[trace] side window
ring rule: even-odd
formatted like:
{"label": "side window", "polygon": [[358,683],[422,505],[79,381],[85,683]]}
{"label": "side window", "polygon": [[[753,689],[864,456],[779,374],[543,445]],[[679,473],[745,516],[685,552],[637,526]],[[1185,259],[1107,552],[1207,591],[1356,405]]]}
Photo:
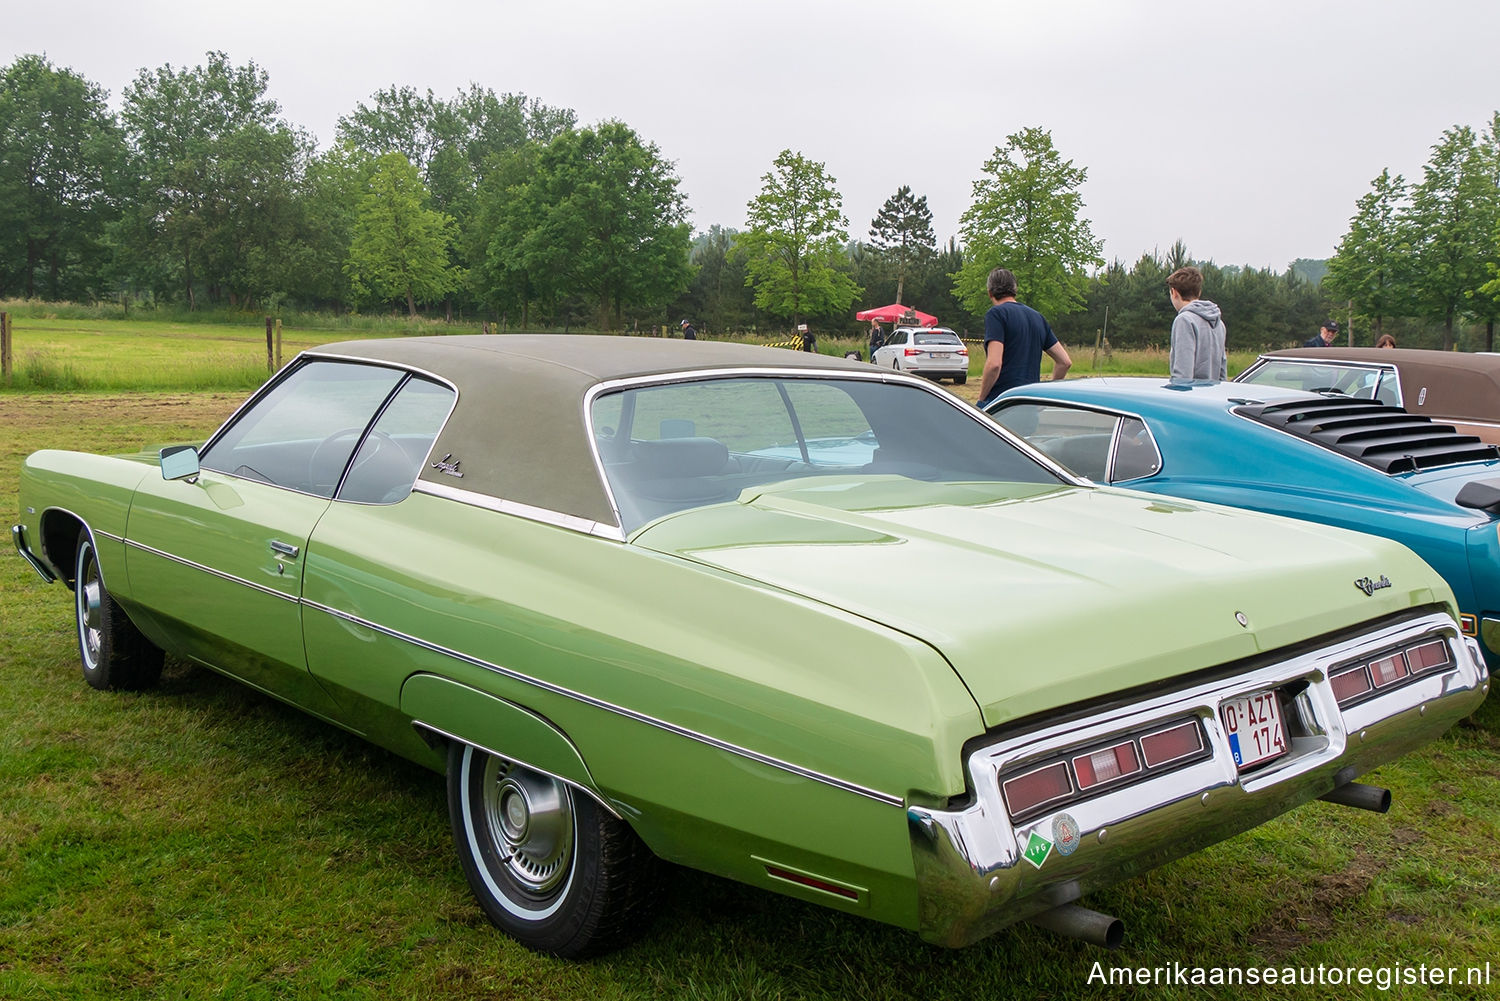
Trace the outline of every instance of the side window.
{"label": "side window", "polygon": [[1110,482],[1119,482],[1153,475],[1161,470],[1161,456],[1154,440],[1143,422],[1135,418],[1126,418],[1121,421],[1114,459],[1110,474]]}
{"label": "side window", "polygon": [[1385,405],[1396,406],[1401,404],[1398,379],[1395,372],[1386,371],[1382,373],[1375,393],[1375,399]]}
{"label": "side window", "polygon": [[231,427],[202,454],[200,461],[204,468],[320,496],[331,496],[363,432],[404,374],[384,367],[351,363],[313,361],[298,367],[240,416]]}
{"label": "side window", "polygon": [[1063,466],[1077,474],[1104,483],[1116,423],[1120,420],[1116,415],[1069,407],[1032,404],[1018,404],[995,411],[994,419],[1004,427],[1023,438]]}
{"label": "side window", "polygon": [[450,388],[425,379],[412,378],[399,391],[386,407],[356,453],[339,493],[339,500],[376,504],[394,503],[407,496],[456,397]]}

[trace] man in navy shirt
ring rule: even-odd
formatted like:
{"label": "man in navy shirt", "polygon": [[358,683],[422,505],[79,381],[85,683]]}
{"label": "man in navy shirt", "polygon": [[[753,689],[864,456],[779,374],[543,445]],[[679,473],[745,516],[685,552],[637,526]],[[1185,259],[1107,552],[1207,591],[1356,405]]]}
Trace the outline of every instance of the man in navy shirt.
{"label": "man in navy shirt", "polygon": [[1054,360],[1052,379],[1056,381],[1064,378],[1071,365],[1071,358],[1040,313],[1016,300],[1017,284],[1014,274],[1005,268],[995,268],[988,277],[987,290],[993,304],[984,316],[984,338],[985,360],[979,397],[981,407],[1006,389],[1040,381],[1041,356],[1044,352]]}

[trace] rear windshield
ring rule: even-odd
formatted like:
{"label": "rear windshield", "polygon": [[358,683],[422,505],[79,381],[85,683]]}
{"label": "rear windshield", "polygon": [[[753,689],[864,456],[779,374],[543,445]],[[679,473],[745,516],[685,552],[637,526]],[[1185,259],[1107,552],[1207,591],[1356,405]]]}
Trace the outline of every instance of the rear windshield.
{"label": "rear windshield", "polygon": [[956,334],[948,332],[919,332],[914,335],[914,343],[920,345],[959,345],[963,342]]}
{"label": "rear windshield", "polygon": [[888,476],[943,482],[1059,484],[1058,478],[998,433],[992,424],[924,388],[868,380],[764,376],[723,378],[629,388],[599,395],[592,404],[592,425],[605,473],[627,532],[670,512],[736,500],[745,488],[792,480],[833,475]]}

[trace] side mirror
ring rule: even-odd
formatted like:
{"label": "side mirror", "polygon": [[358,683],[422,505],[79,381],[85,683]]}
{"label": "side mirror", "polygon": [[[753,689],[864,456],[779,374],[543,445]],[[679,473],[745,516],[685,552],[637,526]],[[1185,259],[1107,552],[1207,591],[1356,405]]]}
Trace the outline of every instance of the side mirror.
{"label": "side mirror", "polygon": [[158,452],[162,477],[166,480],[177,480],[197,476],[200,471],[199,457],[195,447],[190,445],[180,445],[163,448]]}

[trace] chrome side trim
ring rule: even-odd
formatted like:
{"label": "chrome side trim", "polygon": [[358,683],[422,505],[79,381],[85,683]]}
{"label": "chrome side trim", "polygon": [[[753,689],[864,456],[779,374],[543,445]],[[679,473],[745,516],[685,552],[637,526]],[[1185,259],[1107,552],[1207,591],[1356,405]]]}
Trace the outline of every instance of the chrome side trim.
{"label": "chrome side trim", "polygon": [[346,622],[365,628],[436,654],[489,671],[518,682],[664,731],[806,779],[896,807],[905,805],[902,797],[822,773],[769,755],[736,745],[647,714],[611,703],[588,695],[396,630],[322,604],[303,599],[302,606],[320,611]]}
{"label": "chrome side trim", "polygon": [[618,527],[551,510],[504,499],[458,487],[418,479],[411,491],[425,494],[586,534],[615,541],[624,541],[624,534]]}
{"label": "chrome side trim", "polygon": [[422,731],[447,739],[456,743],[463,744],[548,777],[586,794],[615,819],[623,819],[610,803],[605,800],[600,793],[589,787],[532,764],[516,757],[464,738],[422,721],[413,719],[412,726],[422,735]]}
{"label": "chrome side trim", "polygon": [[[953,810],[908,808],[924,938],[943,945],[960,945],[1263,823],[1437,737],[1481,704],[1490,686],[1485,664],[1448,614],[1436,612],[1392,623],[1231,676],[1012,736],[973,750],[967,760],[973,803]],[[1199,721],[1212,755],[1170,771],[1058,806],[1020,824],[1011,821],[999,785],[1001,776],[1088,746],[1106,743],[1121,733],[1191,716]],[[1436,636],[1448,644],[1451,665],[1341,711],[1328,679],[1332,669],[1373,654]],[[1234,762],[1218,708],[1228,699],[1274,688],[1283,689],[1289,751],[1272,762],[1240,773]],[[1039,837],[1050,843],[1041,861],[1023,858]]]}
{"label": "chrome side trim", "polygon": [[16,524],[11,527],[12,541],[19,555],[32,567],[45,583],[52,583],[58,578],[32,553],[25,540],[23,525]]}
{"label": "chrome side trim", "polygon": [[134,540],[121,540],[128,546],[173,562],[208,574],[225,581],[241,585],[261,593],[296,604],[300,602],[298,596],[286,593],[207,566],[144,544]]}

